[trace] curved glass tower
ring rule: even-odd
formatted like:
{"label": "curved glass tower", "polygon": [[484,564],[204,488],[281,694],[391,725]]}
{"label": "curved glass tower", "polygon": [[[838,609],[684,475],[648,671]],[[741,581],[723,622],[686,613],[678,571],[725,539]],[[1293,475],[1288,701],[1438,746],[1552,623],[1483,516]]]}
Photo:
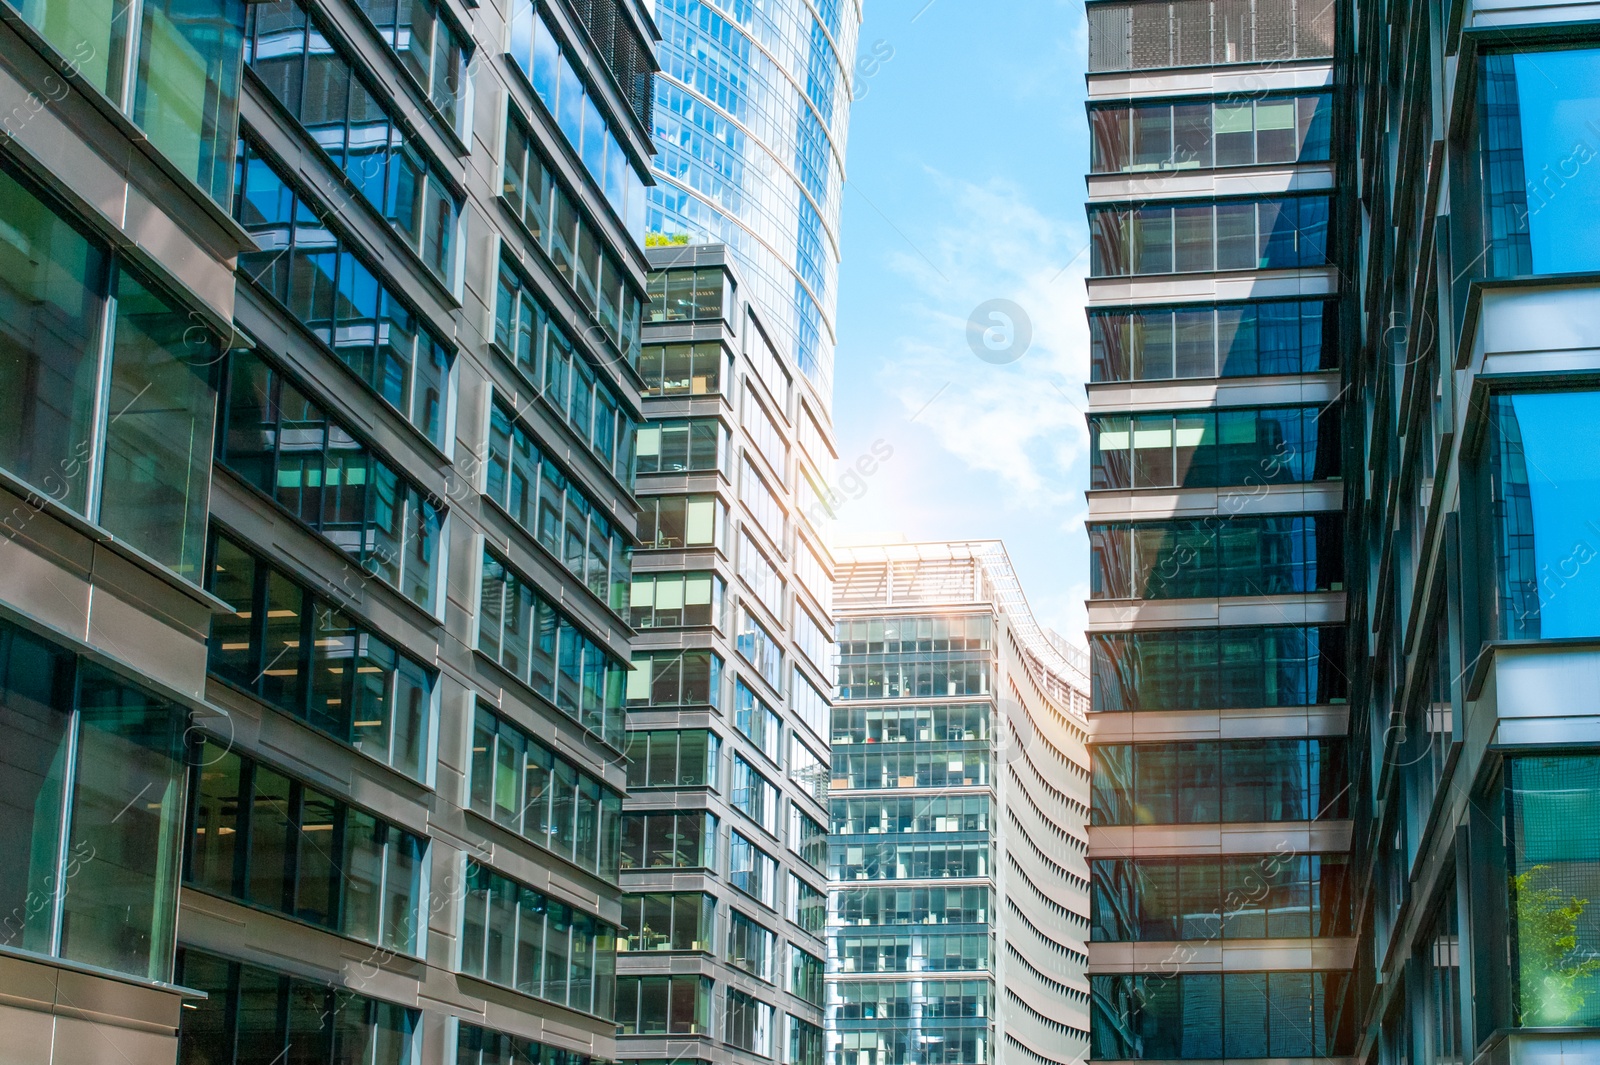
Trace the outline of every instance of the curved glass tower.
{"label": "curved glass tower", "polygon": [[840,214],[852,68],[861,18],[860,0],[774,0],[759,4],[709,0],[656,0],[654,13],[662,34],[653,131],[657,186],[651,190],[647,231],[668,239],[728,244],[747,285],[799,368],[825,395],[831,393]]}

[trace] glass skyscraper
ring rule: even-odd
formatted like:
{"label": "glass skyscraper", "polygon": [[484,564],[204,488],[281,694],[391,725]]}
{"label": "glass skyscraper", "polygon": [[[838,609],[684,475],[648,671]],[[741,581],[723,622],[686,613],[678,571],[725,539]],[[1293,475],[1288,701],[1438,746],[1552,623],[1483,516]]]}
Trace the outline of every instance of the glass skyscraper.
{"label": "glass skyscraper", "polygon": [[726,243],[752,298],[763,310],[779,348],[826,395],[831,395],[840,217],[852,70],[862,14],[860,0],[776,0],[758,5],[720,0],[656,0],[654,15],[662,35],[653,122],[656,186],[650,190],[647,225],[652,240]]}
{"label": "glass skyscraper", "polygon": [[1357,945],[1351,929],[1344,554],[1338,299],[1344,287],[1329,247],[1333,197],[1334,11],[1328,0],[1126,0],[1088,4],[1091,273],[1088,290],[1092,353],[1089,393],[1093,807],[1089,843],[1093,885],[1093,1058],[1100,1061],[1199,1059],[1335,1059],[1351,1054],[1355,1030],[1346,996]]}
{"label": "glass skyscraper", "polygon": [[917,544],[840,549],[838,594],[839,695],[832,714],[831,833],[829,839],[827,1030],[829,1065],[1061,1065],[1081,1061],[1088,1047],[1088,930],[1086,684],[1081,657],[1036,624],[999,542]]}

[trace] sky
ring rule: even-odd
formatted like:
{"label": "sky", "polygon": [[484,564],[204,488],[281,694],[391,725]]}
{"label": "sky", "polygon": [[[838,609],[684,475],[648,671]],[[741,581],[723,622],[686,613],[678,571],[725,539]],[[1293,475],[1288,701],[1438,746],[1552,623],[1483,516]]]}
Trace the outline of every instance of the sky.
{"label": "sky", "polygon": [[[1000,6],[975,0],[866,0],[848,142],[842,225],[834,415],[840,451],[836,545],[905,540],[1003,539],[1037,619],[1081,646],[1088,589],[1084,491],[1088,482],[1084,384],[1088,371],[1088,336],[1083,310],[1088,258],[1083,185],[1089,151],[1083,106],[1086,36],[1083,0],[1011,0]],[[844,476],[860,457],[892,454],[859,480]]]}

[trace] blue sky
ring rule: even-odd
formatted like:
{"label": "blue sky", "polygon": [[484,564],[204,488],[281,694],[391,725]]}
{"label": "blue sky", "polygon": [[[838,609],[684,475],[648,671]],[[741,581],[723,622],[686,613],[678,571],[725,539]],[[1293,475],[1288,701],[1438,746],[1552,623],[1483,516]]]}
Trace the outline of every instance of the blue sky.
{"label": "blue sky", "polygon": [[[834,542],[1003,538],[1038,619],[1081,644],[1087,583],[1087,544],[1083,526],[1088,444],[1083,412],[1088,343],[1082,311],[1088,261],[1083,208],[1087,139],[1083,108],[1086,41],[1082,0],[1011,0],[1002,6],[962,0],[866,0],[847,156],[834,413],[843,470],[882,439],[894,452],[841,509]],[[1031,324],[1032,341],[1020,359],[1002,366],[978,359],[968,341],[968,321],[976,308],[994,298],[1020,305]]]}

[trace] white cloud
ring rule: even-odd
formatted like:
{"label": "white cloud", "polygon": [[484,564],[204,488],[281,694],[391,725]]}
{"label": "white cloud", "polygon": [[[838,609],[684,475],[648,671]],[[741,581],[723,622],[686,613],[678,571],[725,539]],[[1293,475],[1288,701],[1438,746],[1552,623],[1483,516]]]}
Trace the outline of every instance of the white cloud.
{"label": "white cloud", "polygon": [[[996,477],[1010,505],[1025,509],[1079,507],[1086,476],[1087,435],[1082,387],[1088,369],[1083,280],[1087,270],[1084,224],[1045,215],[1008,182],[995,181],[981,186],[953,180],[929,169],[928,176],[948,205],[949,224],[908,235],[916,250],[892,253],[889,266],[910,281],[914,293],[893,351],[887,352],[878,379],[910,416],[932,433],[941,447],[971,469]],[[978,358],[968,343],[968,320],[980,305],[991,299],[1010,299],[1022,308],[1031,324],[1032,342],[1019,361],[995,366]]]}

